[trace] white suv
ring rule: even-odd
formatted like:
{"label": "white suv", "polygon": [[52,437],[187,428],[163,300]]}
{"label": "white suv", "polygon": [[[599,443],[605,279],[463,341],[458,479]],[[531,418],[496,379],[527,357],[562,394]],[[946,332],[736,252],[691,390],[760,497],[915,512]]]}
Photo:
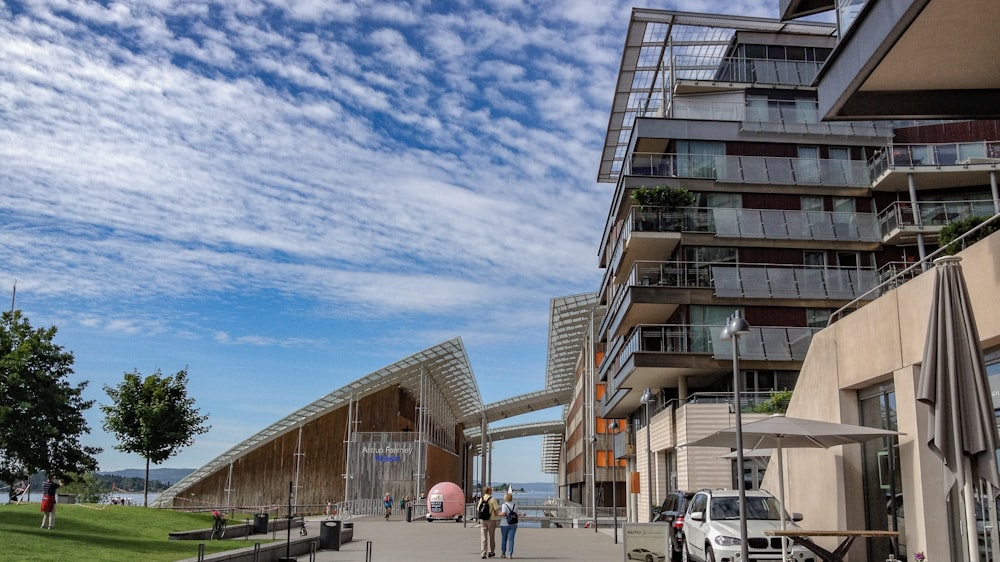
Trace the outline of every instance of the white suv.
{"label": "white suv", "polygon": [[[739,501],[738,492],[733,490],[703,490],[696,493],[689,502],[683,527],[684,545],[681,558],[686,561],[721,562],[737,562],[741,551],[739,525]],[[765,535],[764,530],[780,530],[779,503],[770,493],[758,490],[745,491],[748,550],[750,562],[781,561],[781,538]],[[815,562],[815,555],[803,547],[788,542],[788,560],[798,562]],[[786,519],[786,529],[794,529],[799,527]],[[801,514],[795,513],[790,520],[797,521],[802,519]]]}

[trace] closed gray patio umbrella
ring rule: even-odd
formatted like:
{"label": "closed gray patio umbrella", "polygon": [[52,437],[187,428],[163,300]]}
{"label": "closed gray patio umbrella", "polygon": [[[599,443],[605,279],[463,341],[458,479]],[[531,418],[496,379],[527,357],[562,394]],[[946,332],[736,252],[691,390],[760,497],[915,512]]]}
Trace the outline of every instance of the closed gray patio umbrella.
{"label": "closed gray patio umbrella", "polygon": [[919,401],[930,406],[928,447],[943,459],[946,469],[945,493],[957,483],[961,490],[963,499],[962,522],[967,540],[962,543],[970,561],[979,561],[974,488],[982,479],[988,481],[995,490],[1000,487],[1000,476],[995,455],[999,443],[980,340],[959,257],[946,257],[935,260],[935,284],[917,395]]}

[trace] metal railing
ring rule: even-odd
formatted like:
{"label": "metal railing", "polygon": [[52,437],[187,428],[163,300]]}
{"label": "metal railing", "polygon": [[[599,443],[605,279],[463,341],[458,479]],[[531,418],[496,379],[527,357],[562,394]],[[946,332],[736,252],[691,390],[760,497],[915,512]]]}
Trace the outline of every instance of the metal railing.
{"label": "metal railing", "polygon": [[[617,390],[621,383],[621,369],[637,353],[692,354],[710,355],[716,360],[727,360],[732,358],[732,347],[728,345],[715,346],[723,325],[698,325],[664,324],[660,325],[636,325],[605,358],[601,365],[602,377],[607,376],[609,394]],[[764,326],[751,328],[750,333],[739,338],[739,353],[742,360],[783,361],[803,361],[813,336],[821,328]]]}
{"label": "metal railing", "polygon": [[924,167],[984,165],[1000,168],[1000,141],[980,141],[978,142],[928,143],[920,144],[889,144],[884,149],[872,156],[868,163],[869,175],[873,182],[887,172],[898,167],[914,168]]}
{"label": "metal railing", "polygon": [[876,268],[753,263],[715,262],[657,261],[639,260],[634,263],[623,285],[616,292],[609,308],[610,317],[619,309],[630,286],[654,286],[670,288],[710,288],[715,290],[715,295],[719,297],[852,299],[866,292],[875,285],[877,277]]}
{"label": "metal railing", "polygon": [[918,202],[919,212],[915,214],[912,203],[905,201],[896,201],[878,213],[878,218],[881,234],[885,236],[902,227],[943,226],[954,221],[976,216],[992,216],[995,211],[994,201],[990,200],[976,200],[974,201],[948,201],[940,202],[934,201]]}
{"label": "metal railing", "polygon": [[705,101],[697,98],[675,97],[670,102],[668,109],[668,117],[676,119],[685,119],[741,122],[741,131],[756,133],[781,133],[885,137],[887,141],[892,136],[892,127],[889,123],[869,121],[822,122],[819,118],[818,102],[807,100],[786,101],[764,100],[750,100],[742,102]]}
{"label": "metal railing", "polygon": [[632,153],[625,163],[623,174],[630,175],[707,179],[732,183],[797,185],[864,188],[871,185],[869,170],[864,161],[831,159],[679,153],[637,153]]}
{"label": "metal railing", "polygon": [[1000,217],[1000,213],[997,213],[952,241],[948,246],[941,247],[922,259],[909,265],[891,277],[883,281],[864,294],[853,300],[831,314],[828,320],[828,326],[833,324],[845,315],[863,306],[863,300],[870,300],[871,295],[880,295],[887,291],[900,285],[929,269],[934,259],[945,253],[946,249],[953,244],[958,244],[961,248],[965,247],[964,241],[975,234],[988,225],[993,224]]}
{"label": "metal railing", "polygon": [[793,240],[859,241],[880,242],[881,238],[875,213],[765,209],[688,207],[673,212],[663,208],[634,206],[630,209],[621,238],[626,241],[634,232],[668,232],[673,231],[713,233],[721,237]]}

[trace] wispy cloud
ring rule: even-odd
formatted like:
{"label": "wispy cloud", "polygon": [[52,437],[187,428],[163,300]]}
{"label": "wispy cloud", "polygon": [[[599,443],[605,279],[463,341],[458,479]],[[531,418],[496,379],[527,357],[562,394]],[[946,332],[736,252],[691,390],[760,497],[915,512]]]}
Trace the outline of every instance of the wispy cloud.
{"label": "wispy cloud", "polygon": [[[468,345],[494,347],[514,357],[519,346],[534,345],[535,375],[542,381],[548,298],[598,289],[596,252],[612,187],[594,182],[631,4],[616,2],[422,1],[240,0],[216,3],[35,0],[0,4],[0,281],[18,279],[18,294],[42,314],[109,337],[152,337],[211,342],[222,349],[283,349],[330,346],[344,353],[374,354],[355,343],[366,338],[384,343],[372,369],[399,359],[388,355],[463,334]],[[677,2],[677,9],[776,10],[765,0],[747,3]],[[282,313],[281,325],[265,323],[242,308]],[[121,371],[132,367],[144,351],[132,350]],[[503,366],[483,365],[477,372],[503,371]]]}

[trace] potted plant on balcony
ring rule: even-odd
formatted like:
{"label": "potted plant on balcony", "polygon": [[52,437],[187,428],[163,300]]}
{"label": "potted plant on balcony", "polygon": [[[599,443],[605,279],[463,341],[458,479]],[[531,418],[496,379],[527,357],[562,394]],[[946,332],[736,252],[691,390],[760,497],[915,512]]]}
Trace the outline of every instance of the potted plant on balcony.
{"label": "potted plant on balcony", "polygon": [[647,187],[643,186],[632,191],[632,199],[643,215],[650,215],[655,212],[656,224],[646,224],[647,221],[640,220],[640,228],[650,226],[649,230],[674,231],[680,231],[683,226],[683,215],[681,209],[695,203],[695,196],[687,189],[662,186]]}

